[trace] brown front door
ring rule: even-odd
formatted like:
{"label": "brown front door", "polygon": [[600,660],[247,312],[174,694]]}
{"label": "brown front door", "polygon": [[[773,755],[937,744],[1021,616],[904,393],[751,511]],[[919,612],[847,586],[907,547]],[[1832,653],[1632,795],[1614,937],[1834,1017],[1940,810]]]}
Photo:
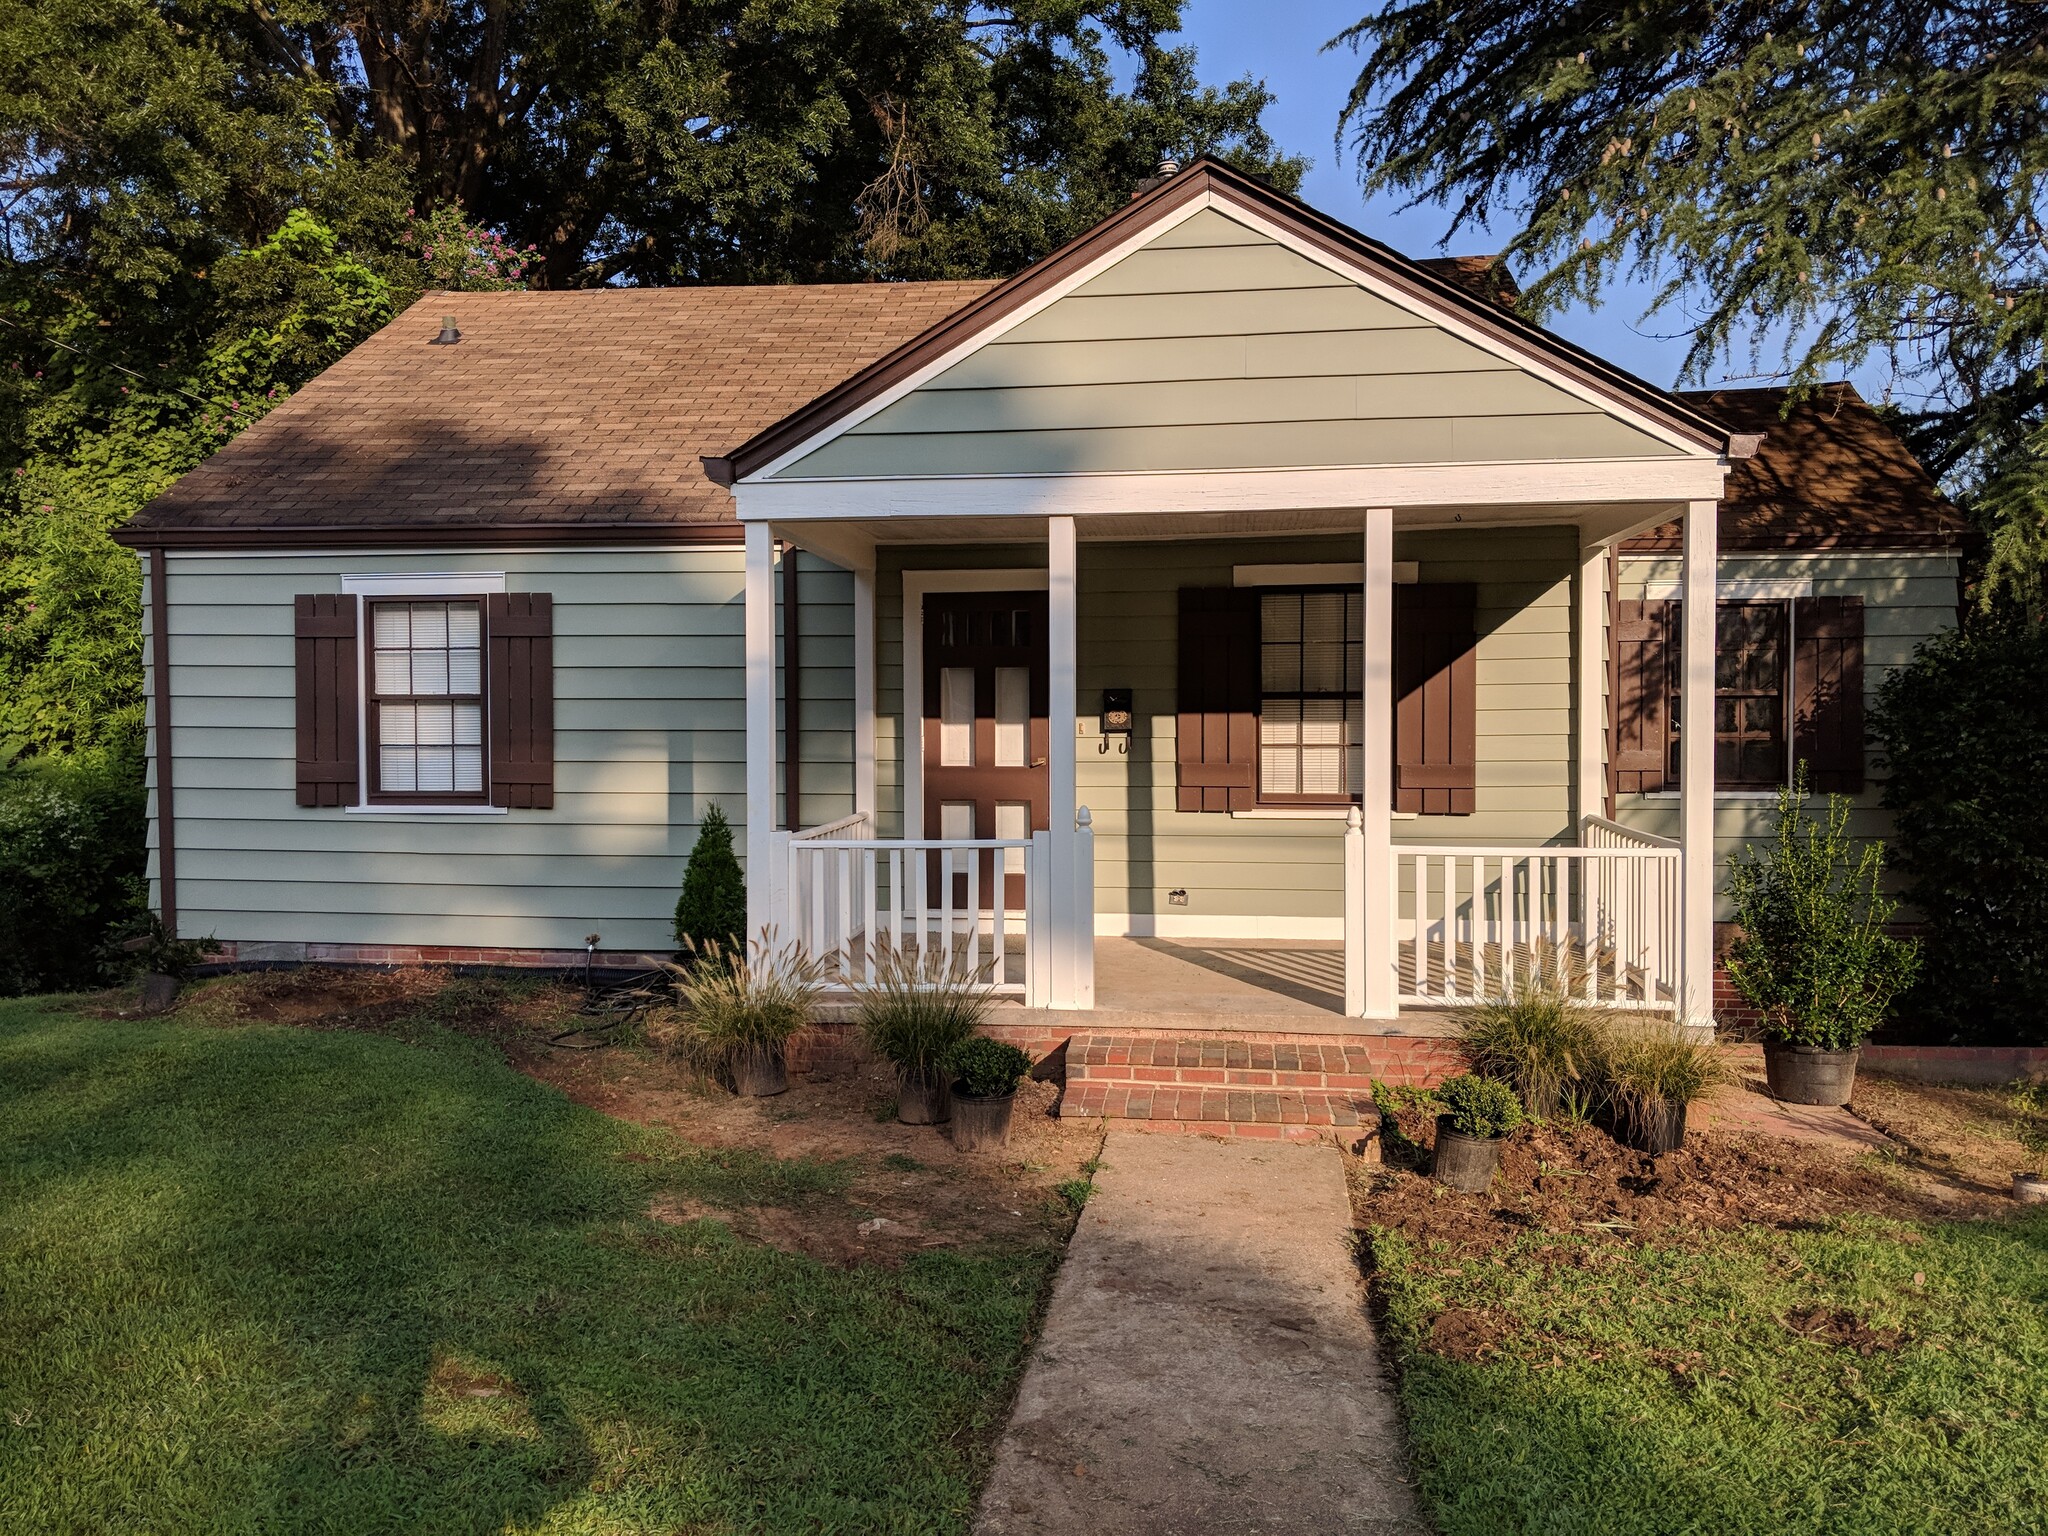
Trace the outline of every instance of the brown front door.
{"label": "brown front door", "polygon": [[[923,758],[926,837],[1021,839],[1048,827],[1048,657],[1046,645],[1047,595],[1043,590],[999,593],[928,594],[924,599]],[[1023,849],[1005,850],[1004,906],[1019,911],[1024,901]],[[984,855],[979,884],[982,906],[992,904],[993,857]],[[965,874],[956,877],[956,902],[965,902]]]}

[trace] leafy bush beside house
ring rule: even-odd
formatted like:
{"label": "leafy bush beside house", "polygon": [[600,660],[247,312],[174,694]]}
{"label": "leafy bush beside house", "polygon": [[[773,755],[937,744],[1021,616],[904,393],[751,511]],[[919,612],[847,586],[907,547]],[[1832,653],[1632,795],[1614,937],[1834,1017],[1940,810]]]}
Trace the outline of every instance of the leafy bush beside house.
{"label": "leafy bush beside house", "polygon": [[1905,877],[1904,895],[1923,924],[1923,970],[1900,1010],[1928,1036],[1959,1043],[2048,1044],[2048,820],[2042,801],[2048,778],[2048,632],[2015,611],[1999,611],[1923,643],[1910,664],[1890,674],[1880,687],[1871,723],[1886,773],[1882,802],[1894,817],[1893,864]]}
{"label": "leafy bush beside house", "polygon": [[139,913],[145,900],[144,804],[139,754],[131,742],[74,755],[21,758],[0,764],[0,995],[82,988],[107,979],[112,966],[105,950],[110,933]]}

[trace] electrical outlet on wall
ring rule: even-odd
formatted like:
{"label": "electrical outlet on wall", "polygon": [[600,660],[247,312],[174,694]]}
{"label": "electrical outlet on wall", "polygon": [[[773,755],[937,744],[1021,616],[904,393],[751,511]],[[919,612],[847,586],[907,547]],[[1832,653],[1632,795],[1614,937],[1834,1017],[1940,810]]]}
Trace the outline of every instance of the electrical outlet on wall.
{"label": "electrical outlet on wall", "polygon": [[1167,893],[1168,905],[1184,907],[1189,906],[1189,892],[1184,888],[1176,888]]}

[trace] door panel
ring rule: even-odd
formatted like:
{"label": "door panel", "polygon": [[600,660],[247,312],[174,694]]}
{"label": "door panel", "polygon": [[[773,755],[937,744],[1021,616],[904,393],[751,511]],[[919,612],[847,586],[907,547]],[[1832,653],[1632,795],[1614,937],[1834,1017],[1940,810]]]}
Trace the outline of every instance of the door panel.
{"label": "door panel", "polygon": [[[1048,658],[1046,648],[1047,593],[1026,592],[929,594],[924,598],[923,734],[925,837],[1014,838],[1048,828]],[[1024,899],[1022,850],[1010,850],[1005,855],[1005,909],[1020,910]],[[992,906],[993,856],[985,856],[979,878],[983,905]],[[965,875],[956,878],[956,903],[965,901]]]}

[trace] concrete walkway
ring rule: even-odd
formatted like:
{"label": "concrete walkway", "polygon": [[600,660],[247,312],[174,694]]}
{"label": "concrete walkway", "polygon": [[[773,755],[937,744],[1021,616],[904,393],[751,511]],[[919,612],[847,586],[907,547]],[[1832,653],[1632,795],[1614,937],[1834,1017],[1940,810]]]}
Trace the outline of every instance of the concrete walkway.
{"label": "concrete walkway", "polygon": [[1324,1536],[1421,1532],[1391,1393],[1363,1304],[1341,1160],[1334,1146],[1225,1143],[1190,1134],[1113,1132],[1053,1297],[977,1519],[978,1536]]}

